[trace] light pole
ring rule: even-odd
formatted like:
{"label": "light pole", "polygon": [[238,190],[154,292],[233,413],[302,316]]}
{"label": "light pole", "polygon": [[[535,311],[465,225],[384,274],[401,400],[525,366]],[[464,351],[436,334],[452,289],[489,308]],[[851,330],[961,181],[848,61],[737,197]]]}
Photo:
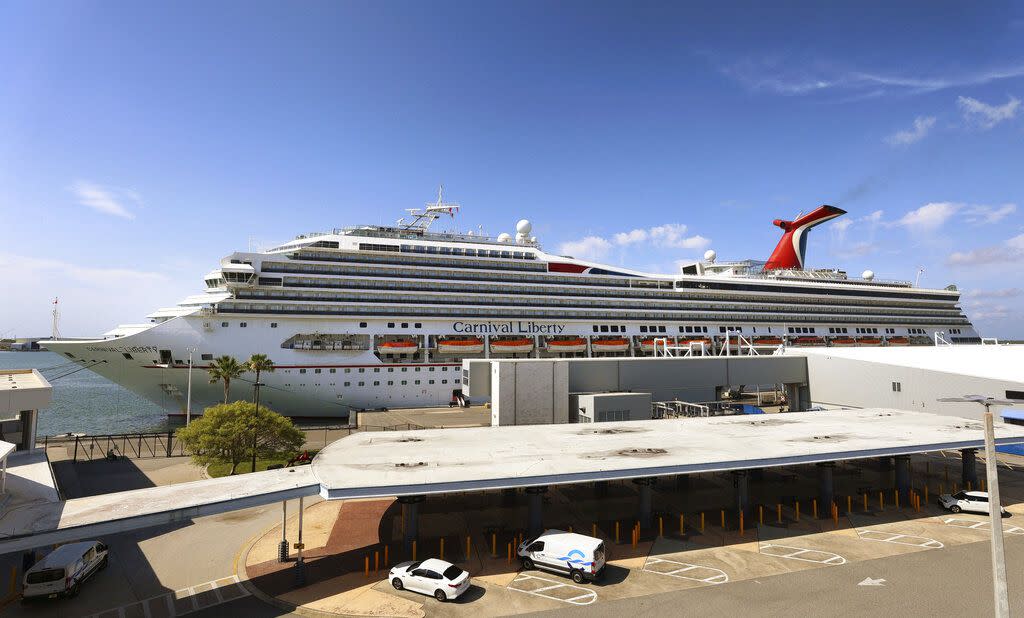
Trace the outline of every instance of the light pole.
{"label": "light pole", "polygon": [[1024,405],[1024,400],[997,399],[978,395],[967,395],[960,397],[938,399],[939,402],[973,402],[984,406],[984,430],[988,497],[990,517],[992,557],[992,565],[994,584],[995,614],[998,618],[1009,618],[1008,595],[1006,577],[1001,509],[994,438],[993,416],[991,410],[991,405],[1006,406],[1017,406]]}
{"label": "light pole", "polygon": [[191,388],[192,378],[193,354],[197,349],[197,347],[187,347],[186,349],[189,355],[188,365],[187,388],[186,413],[186,426],[190,425],[191,415]]}

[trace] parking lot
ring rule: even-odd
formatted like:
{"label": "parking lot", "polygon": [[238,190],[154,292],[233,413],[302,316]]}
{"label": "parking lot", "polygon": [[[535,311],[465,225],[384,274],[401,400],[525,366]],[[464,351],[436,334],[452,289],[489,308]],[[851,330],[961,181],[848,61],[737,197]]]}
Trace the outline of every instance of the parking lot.
{"label": "parking lot", "polygon": [[[614,483],[602,490],[588,484],[552,487],[544,497],[544,525],[598,536],[605,540],[609,561],[604,578],[592,584],[576,585],[568,578],[542,571],[521,572],[509,548],[525,535],[526,495],[514,492],[468,493],[429,498],[421,506],[416,558],[442,556],[473,574],[473,589],[457,601],[443,605],[420,594],[394,590],[386,579],[386,566],[411,557],[411,549],[402,548],[400,505],[390,499],[317,504],[306,513],[320,532],[305,537],[309,585],[295,591],[289,564],[276,563],[274,549],[282,534],[279,525],[249,547],[238,573],[251,588],[291,605],[341,614],[383,612],[398,615],[498,615],[578,608],[598,612],[602,606],[709,588],[722,591],[745,582],[774,582],[780,576],[817,573],[825,579],[837,570],[914,555],[937,555],[965,545],[987,551],[988,517],[969,513],[951,514],[936,505],[937,492],[954,490],[961,464],[957,453],[914,456],[911,482],[921,502],[918,510],[905,495],[897,508],[891,472],[872,460],[842,462],[835,470],[836,510],[818,508],[815,466],[767,470],[750,480],[751,514],[742,527],[730,504],[734,494],[730,474],[698,476],[681,483],[665,478],[655,487],[653,525],[633,540],[638,495],[632,483]],[[1024,471],[1000,465],[1003,502],[1013,516],[1002,520],[1011,556],[1024,531]],[[977,592],[979,602],[992,600],[989,587]],[[926,570],[916,574],[922,578],[943,576]]]}

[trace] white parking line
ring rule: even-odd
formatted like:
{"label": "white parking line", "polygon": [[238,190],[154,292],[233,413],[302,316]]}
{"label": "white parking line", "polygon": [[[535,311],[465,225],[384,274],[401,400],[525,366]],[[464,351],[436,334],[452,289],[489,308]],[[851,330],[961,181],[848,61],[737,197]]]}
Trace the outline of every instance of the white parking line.
{"label": "white parking line", "polygon": [[[728,575],[722,570],[712,567],[659,558],[649,558],[643,567],[644,571],[707,584],[721,584],[729,581]],[[667,571],[659,570],[657,565],[666,565]],[[700,575],[707,575],[701,578]]]}
{"label": "white parking line", "polygon": [[944,544],[937,540],[925,537],[895,533],[887,531],[866,529],[868,530],[858,530],[858,534],[862,540],[890,543],[932,549],[939,549],[944,547]]}
{"label": "white parking line", "polygon": [[[564,602],[576,605],[588,605],[596,601],[597,595],[595,591],[582,587],[528,574],[519,574],[507,587],[508,589],[557,601]],[[541,591],[546,591],[561,588],[563,587],[584,593],[567,599],[542,593]],[[513,584],[529,581],[527,580],[537,580],[549,584],[553,584],[534,590],[529,590],[516,587]]]}
{"label": "white parking line", "polygon": [[[86,617],[93,618],[115,611],[122,618],[127,615],[127,610],[141,606],[142,613],[147,618],[151,617],[150,602],[155,603],[161,601],[165,604],[168,615],[172,617],[186,615],[196,611],[207,608],[250,595],[249,591],[241,585],[238,576],[234,575],[159,595],[151,597],[106,610]],[[202,607],[198,607],[197,595],[196,588],[209,585],[210,589],[202,592],[213,592],[217,600]],[[188,598],[192,609],[178,613],[174,600]],[[219,589],[230,585],[236,586],[238,594],[229,599],[225,599]],[[227,584],[219,585],[218,582],[223,582],[228,579]]]}
{"label": "white parking line", "polygon": [[[775,557],[783,558],[830,565],[841,565],[847,562],[845,558],[837,554],[829,552],[804,548],[788,546],[770,543],[761,543],[760,549],[762,553]],[[826,558],[814,557],[815,554]]]}
{"label": "white parking line", "polygon": [[[990,521],[977,521],[969,519],[952,517],[942,520],[946,525],[979,530],[986,531],[990,529]],[[1003,528],[1004,533],[1011,534],[1024,535],[1024,528],[1016,526],[1008,526],[1004,525]]]}

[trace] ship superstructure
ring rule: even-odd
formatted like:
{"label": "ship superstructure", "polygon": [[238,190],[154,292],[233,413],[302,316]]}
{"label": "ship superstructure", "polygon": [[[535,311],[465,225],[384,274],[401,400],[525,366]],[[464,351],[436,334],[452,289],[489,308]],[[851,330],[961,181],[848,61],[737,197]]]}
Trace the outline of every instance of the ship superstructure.
{"label": "ship superstructure", "polygon": [[[770,261],[720,262],[712,251],[673,274],[653,274],[547,253],[540,247],[528,221],[518,221],[515,236],[431,231],[434,220],[458,212],[458,206],[439,198],[390,226],[361,226],[305,235],[266,251],[232,253],[205,277],[206,291],[148,316],[148,324],[121,326],[93,340],[49,341],[46,346],[179,414],[185,407],[188,348],[194,347],[197,371],[222,354],[243,360],[256,353],[268,354],[278,369],[262,376],[262,401],[275,410],[296,417],[345,417],[350,409],[442,405],[461,387],[462,358],[649,356],[664,344],[708,354],[741,353],[783,345],[830,346],[881,346],[932,345],[936,334],[954,343],[980,340],[960,307],[957,289],[922,289],[905,282],[848,277],[844,271],[803,269],[807,230],[844,212],[827,206],[782,227],[787,232]],[[222,399],[222,386],[193,378],[193,410]],[[251,398],[251,375],[233,383],[231,398]]]}

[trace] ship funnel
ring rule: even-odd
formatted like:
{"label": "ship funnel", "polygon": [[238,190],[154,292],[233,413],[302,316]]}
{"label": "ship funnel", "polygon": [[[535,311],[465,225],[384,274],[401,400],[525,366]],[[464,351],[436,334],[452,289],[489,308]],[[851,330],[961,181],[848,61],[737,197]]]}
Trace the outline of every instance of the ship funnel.
{"label": "ship funnel", "polygon": [[806,251],[807,235],[811,228],[842,215],[847,211],[828,205],[822,205],[810,213],[799,217],[793,221],[775,219],[772,224],[782,229],[784,233],[765,265],[764,270],[793,269],[803,269]]}

